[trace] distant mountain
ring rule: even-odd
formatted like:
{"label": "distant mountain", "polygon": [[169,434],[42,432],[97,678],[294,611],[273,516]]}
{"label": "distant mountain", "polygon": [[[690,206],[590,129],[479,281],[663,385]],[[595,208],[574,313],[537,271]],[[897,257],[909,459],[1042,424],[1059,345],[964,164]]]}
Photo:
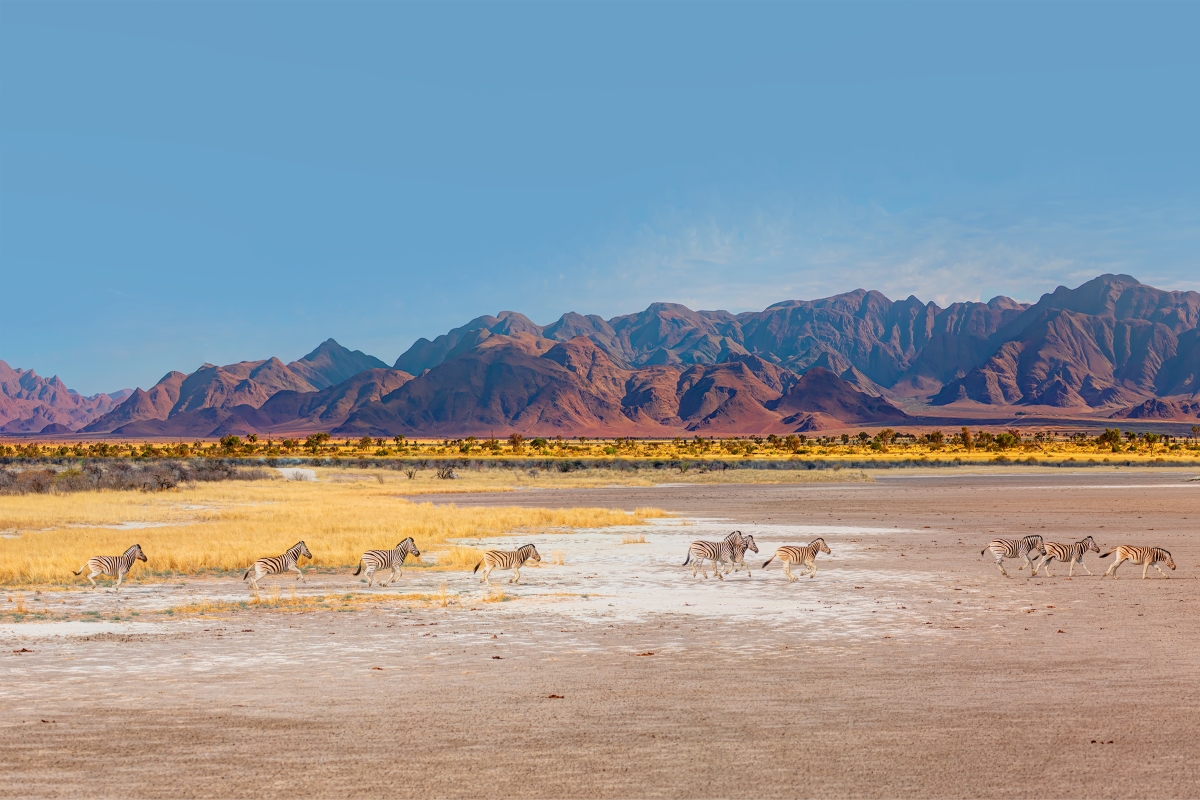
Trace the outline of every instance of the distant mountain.
{"label": "distant mountain", "polygon": [[38,433],[52,425],[55,432],[69,432],[80,428],[107,412],[126,398],[131,390],[126,389],[111,394],[103,393],[85,397],[67,388],[57,376],[48,379],[40,377],[32,370],[14,369],[0,359],[0,433]]}
{"label": "distant mountain", "polygon": [[[306,356],[286,365],[277,358],[218,366],[207,363],[189,375],[171,371],[149,391],[137,390],[124,403],[88,425],[86,433],[112,432],[127,435],[173,435],[206,436],[225,423],[233,409],[243,409],[235,414],[245,422],[246,408],[257,409],[281,393],[315,394],[346,382],[363,373],[380,369],[389,373],[386,363],[372,356],[346,348],[329,338]],[[400,384],[392,379],[384,382],[390,390]],[[334,424],[345,418],[341,415]]]}
{"label": "distant mountain", "polygon": [[911,424],[913,414],[1011,418],[1014,406],[1093,418],[1195,420],[1200,404],[1200,292],[1156,290],[1126,275],[1102,275],[1074,289],[1060,287],[1031,305],[1002,297],[941,307],[910,297],[899,301],[862,289],[819,300],[781,302],[757,312],[696,311],[674,303],[655,303],[642,311],[609,319],[570,312],[545,327],[512,310],[477,318],[431,340],[420,338],[389,369],[383,361],[327,340],[303,358],[286,364],[276,358],[170,373],[148,391],[81,398],[57,381],[0,365],[0,432],[77,430],[135,436],[213,436],[236,432],[331,430],[340,434],[477,435],[517,430],[527,434],[658,436],[691,433],[778,433],[866,425]]}
{"label": "distant mountain", "polygon": [[[442,362],[379,400],[363,405],[333,432],[340,434],[481,435],[510,430],[547,435],[665,436],[686,432],[715,434],[786,432],[860,423],[899,421],[907,416],[883,399],[863,393],[838,376],[819,367],[804,377],[752,355],[739,354],[720,364],[651,364],[632,368],[616,362],[586,334],[558,343],[526,331],[510,336],[476,328],[486,333],[477,343]],[[459,338],[452,350],[467,340]]]}

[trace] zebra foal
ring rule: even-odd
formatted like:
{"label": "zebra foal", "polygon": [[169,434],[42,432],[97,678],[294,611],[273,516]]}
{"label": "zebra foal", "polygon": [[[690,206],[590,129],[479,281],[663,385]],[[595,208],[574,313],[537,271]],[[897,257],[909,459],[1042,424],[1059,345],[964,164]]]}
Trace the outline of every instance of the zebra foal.
{"label": "zebra foal", "polygon": [[95,556],[91,558],[74,574],[79,575],[86,569],[90,569],[90,573],[87,577],[94,589],[97,585],[93,578],[100,575],[106,575],[118,579],[113,589],[117,592],[125,574],[129,572],[135,560],[146,562],[147,559],[139,544],[134,544],[120,556]]}
{"label": "zebra foal", "polygon": [[703,563],[705,559],[712,561],[716,578],[723,580],[722,571],[722,564],[727,563],[731,564],[735,563],[734,546],[741,546],[744,540],[740,531],[734,531],[720,542],[698,540],[691,543],[683,567],[691,563],[693,567],[693,577],[696,577],[698,569],[706,580],[708,576]]}
{"label": "zebra foal", "polygon": [[1116,580],[1116,570],[1126,560],[1130,561],[1135,564],[1143,564],[1143,579],[1146,579],[1148,570],[1151,565],[1167,578],[1171,577],[1158,567],[1158,563],[1165,563],[1170,569],[1175,570],[1176,566],[1170,553],[1162,548],[1121,545],[1099,556],[1102,560],[1115,553],[1117,558],[1102,577],[1111,575]]}
{"label": "zebra foal", "polygon": [[303,540],[294,545],[281,555],[261,558],[256,560],[243,576],[244,581],[253,571],[254,575],[250,579],[250,584],[256,592],[259,588],[256,582],[265,576],[293,571],[297,573],[301,581],[306,582],[304,575],[297,565],[298,559],[303,556],[312,560],[312,555]]}
{"label": "zebra foal", "polygon": [[816,569],[815,562],[818,552],[832,555],[831,551],[822,537],[818,537],[806,546],[785,546],[779,547],[774,555],[763,564],[764,571],[772,560],[779,559],[784,563],[785,573],[789,582],[795,581],[799,578],[793,574],[790,568],[792,564],[802,564],[810,570],[808,574],[810,579],[815,577]]}
{"label": "zebra foal", "polygon": [[481,566],[483,567],[481,582],[485,582],[490,588],[491,584],[489,577],[491,571],[495,569],[507,570],[511,569],[514,573],[508,582],[519,584],[519,568],[529,560],[540,564],[541,558],[534,544],[527,544],[514,551],[506,551],[494,550],[486,552],[482,560],[476,564],[473,570],[473,574],[479,571]]}
{"label": "zebra foal", "polygon": [[1046,552],[1043,540],[1040,535],[1032,535],[1017,539],[998,538],[991,541],[981,552],[981,557],[990,550],[995,559],[995,563],[1005,577],[1011,577],[1003,567],[1003,558],[1022,558],[1025,562],[1017,568],[1023,570],[1027,564],[1033,570],[1034,565],[1030,557],[1030,553],[1038,553],[1045,558]]}
{"label": "zebra foal", "polygon": [[393,571],[387,582],[381,582],[381,586],[386,586],[400,577],[405,560],[408,555],[420,557],[420,552],[416,547],[412,537],[407,537],[391,550],[371,550],[364,552],[360,559],[354,576],[360,575],[365,565],[369,589],[373,582],[373,576],[376,570],[389,568]]}
{"label": "zebra foal", "polygon": [[1038,565],[1034,567],[1033,573],[1034,577],[1042,567],[1046,568],[1046,577],[1053,577],[1049,570],[1049,561],[1056,559],[1062,563],[1070,563],[1069,577],[1073,577],[1073,568],[1076,563],[1081,565],[1088,575],[1093,575],[1083,562],[1084,553],[1091,551],[1098,553],[1101,551],[1090,535],[1084,539],[1071,544],[1044,542],[1044,550],[1045,554]]}

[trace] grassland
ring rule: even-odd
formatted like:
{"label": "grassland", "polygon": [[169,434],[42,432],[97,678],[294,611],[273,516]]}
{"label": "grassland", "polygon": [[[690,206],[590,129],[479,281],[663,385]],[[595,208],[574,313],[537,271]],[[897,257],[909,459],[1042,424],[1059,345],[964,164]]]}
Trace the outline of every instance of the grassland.
{"label": "grassland", "polygon": [[634,512],[600,508],[468,508],[412,502],[397,495],[397,484],[372,480],[302,482],[269,480],[198,485],[159,492],[81,492],[68,495],[32,494],[0,497],[0,585],[54,585],[82,580],[71,575],[93,555],[116,555],[138,541],[150,560],[135,566],[130,578],[139,580],[246,569],[257,557],[278,554],[302,538],[309,545],[315,567],[352,567],[365,549],[389,548],[411,535],[424,554],[436,554],[442,568],[464,568],[475,564],[473,548],[454,547],[451,540],[500,536],[512,533],[628,525],[667,515],[655,509],[638,509]]}

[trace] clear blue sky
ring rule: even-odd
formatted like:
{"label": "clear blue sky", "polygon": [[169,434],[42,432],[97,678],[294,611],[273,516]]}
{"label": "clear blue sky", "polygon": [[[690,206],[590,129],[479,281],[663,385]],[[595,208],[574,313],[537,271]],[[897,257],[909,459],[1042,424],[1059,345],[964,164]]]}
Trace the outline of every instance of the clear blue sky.
{"label": "clear blue sky", "polygon": [[60,377],[83,393],[154,383],[167,370],[269,356],[295,359],[329,336],[391,362],[419,336],[432,337],[479,314],[518,309],[544,325],[568,310],[612,316],[661,300],[738,311],[864,287],[943,303],[1005,294],[1023,299],[1112,270],[1167,288],[1200,288],[1200,4],[613,4],[190,3],[4,2],[0,3],[0,359]]}

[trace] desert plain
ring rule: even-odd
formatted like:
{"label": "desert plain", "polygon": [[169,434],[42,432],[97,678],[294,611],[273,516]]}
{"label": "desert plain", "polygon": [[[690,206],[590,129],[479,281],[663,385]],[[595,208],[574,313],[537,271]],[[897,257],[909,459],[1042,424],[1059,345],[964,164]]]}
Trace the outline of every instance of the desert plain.
{"label": "desert plain", "polygon": [[[85,589],[82,577],[48,585],[15,581],[0,597],[0,797],[241,797],[246,796],[555,797],[1200,797],[1200,484],[1187,469],[982,468],[890,471],[847,482],[556,487],[440,494],[419,499],[466,515],[489,507],[657,509],[670,513],[616,526],[534,529],[453,541],[464,549],[537,543],[544,562],[523,569],[519,586],[497,571],[491,591],[466,569],[410,565],[396,585],[368,588],[346,568],[313,567],[304,583],[267,578],[257,604],[236,572],[136,579],[119,591]],[[1123,542],[1170,549],[1178,567],[1169,578],[1127,563],[1115,579],[1098,577],[1113,560],[1086,554],[1091,575],[1054,563],[1051,577],[1031,577],[1010,560],[1006,579],[980,551],[992,537],[1033,534],[1063,542],[1093,535],[1103,551]],[[683,563],[690,540],[720,538],[733,529],[753,535],[761,552],[746,554],[752,571],[699,579]],[[805,542],[823,536],[833,553],[818,556],[816,577],[788,584],[778,563],[760,568],[778,545]]]}

